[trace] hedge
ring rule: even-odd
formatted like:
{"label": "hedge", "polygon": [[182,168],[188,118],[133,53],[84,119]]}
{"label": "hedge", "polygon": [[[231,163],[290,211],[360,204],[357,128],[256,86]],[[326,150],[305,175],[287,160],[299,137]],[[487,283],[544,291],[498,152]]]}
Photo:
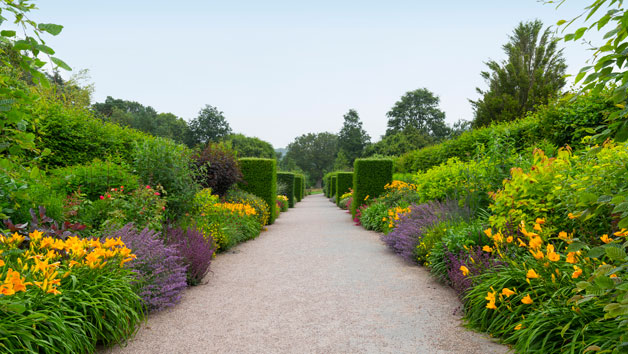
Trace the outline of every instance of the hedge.
{"label": "hedge", "polygon": [[300,202],[303,198],[304,175],[295,174],[295,184],[294,188],[295,192],[295,198],[297,202]]}
{"label": "hedge", "polygon": [[336,194],[336,173],[334,172],[330,177],[330,193],[329,197],[334,197]]}
{"label": "hedge", "polygon": [[353,184],[353,172],[338,172],[336,176],[336,204],[339,204],[342,195],[348,192],[352,188]]}
{"label": "hedge", "polygon": [[238,184],[239,188],[255,195],[261,198],[269,205],[270,212],[269,225],[275,221],[276,215],[277,176],[275,159],[249,158],[240,158],[239,162],[244,181]]}
{"label": "hedge", "polygon": [[331,172],[326,174],[325,174],[323,178],[323,191],[325,196],[329,198],[331,197],[330,192],[331,192],[330,187],[330,179],[332,174]]}
{"label": "hedge", "polygon": [[287,194],[286,196],[288,199],[289,208],[293,208],[295,204],[295,174],[290,172],[277,172],[277,181],[287,186]]}
{"label": "hedge", "polygon": [[395,163],[396,172],[410,172],[425,171],[430,168],[441,164],[454,157],[466,162],[473,157],[477,147],[481,145],[487,146],[490,141],[498,140],[509,143],[515,149],[520,150],[531,147],[544,140],[560,147],[568,145],[576,149],[582,146],[582,138],[594,133],[593,129],[603,124],[609,113],[618,109],[614,106],[604,93],[600,94],[583,94],[573,101],[566,99],[555,102],[539,107],[536,111],[521,119],[516,121],[498,123],[493,125],[468,131],[453,139],[417,150],[411,151],[399,157]]}
{"label": "hedge", "polygon": [[392,182],[393,170],[393,161],[390,159],[367,158],[363,159],[356,159],[354,163],[353,184],[353,200],[351,204],[351,212],[354,217],[357,209],[362,205],[367,198],[375,198],[384,192],[384,185]]}

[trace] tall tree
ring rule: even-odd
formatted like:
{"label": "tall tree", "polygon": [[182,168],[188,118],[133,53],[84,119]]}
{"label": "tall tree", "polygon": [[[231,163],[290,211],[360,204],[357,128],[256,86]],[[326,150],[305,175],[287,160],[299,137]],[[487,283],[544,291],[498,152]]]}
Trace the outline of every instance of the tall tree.
{"label": "tall tree", "polygon": [[288,145],[288,150],[283,160],[288,161],[293,161],[296,165],[310,176],[317,186],[321,185],[323,174],[332,169],[338,150],[338,138],[335,134],[327,132],[321,133],[310,133],[299,136],[293,142]]}
{"label": "tall tree", "polygon": [[362,156],[363,151],[370,141],[370,137],[362,127],[362,123],[357,112],[351,108],[343,117],[344,121],[343,126],[338,135],[338,149],[343,152],[344,156],[348,161],[348,165],[352,166],[355,159]]}
{"label": "tall tree", "polygon": [[521,22],[514,30],[509,42],[502,47],[508,58],[500,63],[491,60],[486,63],[489,70],[480,73],[488,85],[488,90],[475,89],[482,97],[476,101],[470,100],[474,110],[474,119],[473,123],[474,127],[486,126],[492,122],[509,121],[521,117],[527,112],[533,110],[536,105],[545,104],[553,97],[557,96],[565,84],[564,76],[566,69],[565,59],[562,55],[562,49],[558,49],[556,41],[550,34],[550,28],[543,29],[543,23],[539,20],[527,22]]}
{"label": "tall tree", "polygon": [[192,145],[205,144],[209,142],[217,142],[222,138],[230,134],[231,134],[231,129],[222,112],[210,105],[207,105],[200,110],[198,116],[189,122],[190,134],[188,145]]}
{"label": "tall tree", "polygon": [[223,141],[232,147],[237,153],[238,157],[252,157],[276,159],[277,155],[273,147],[270,143],[255,137],[249,137],[242,134],[232,134],[225,137]]}
{"label": "tall tree", "polygon": [[387,114],[388,120],[388,128],[386,132],[386,136],[393,135],[405,131],[415,130],[431,137],[440,138],[445,137],[448,133],[448,128],[445,122],[445,113],[439,109],[439,98],[426,88],[421,88],[407,93],[401,97]]}

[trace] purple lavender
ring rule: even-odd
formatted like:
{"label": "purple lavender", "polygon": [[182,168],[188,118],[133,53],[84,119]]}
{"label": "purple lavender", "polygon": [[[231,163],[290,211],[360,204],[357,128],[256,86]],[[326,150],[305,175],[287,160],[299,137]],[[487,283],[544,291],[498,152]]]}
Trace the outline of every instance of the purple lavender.
{"label": "purple lavender", "polygon": [[386,235],[382,235],[381,239],[396,253],[408,260],[416,262],[415,250],[420,243],[424,233],[431,227],[440,222],[453,219],[464,214],[464,210],[458,206],[458,202],[454,200],[450,200],[445,202],[433,201],[419,205],[413,204],[410,206],[411,212],[401,215],[394,229]]}
{"label": "purple lavender", "polygon": [[[502,264],[502,262],[489,253],[483,251],[481,246],[469,247],[469,251],[462,250],[456,255],[451,252],[445,247],[445,256],[448,261],[448,278],[453,289],[461,296],[473,285],[472,278]],[[469,274],[465,277],[460,269],[461,265],[469,268]]]}
{"label": "purple lavender", "polygon": [[133,224],[128,224],[122,228],[107,234],[105,238],[115,238],[120,237],[127,247],[138,257],[127,264],[136,274],[136,280],[134,284],[137,293],[143,300],[149,310],[156,311],[172,306],[179,302],[183,290],[187,287],[186,278],[186,266],[182,264],[183,260],[175,246],[166,246],[159,237],[159,233],[147,228],[138,233]]}
{"label": "purple lavender", "polygon": [[166,242],[170,245],[175,246],[182,258],[183,264],[187,266],[187,283],[192,286],[200,283],[209,270],[212,259],[215,249],[213,239],[210,235],[205,238],[203,233],[194,227],[191,227],[186,230],[179,228],[169,228],[166,232]]}

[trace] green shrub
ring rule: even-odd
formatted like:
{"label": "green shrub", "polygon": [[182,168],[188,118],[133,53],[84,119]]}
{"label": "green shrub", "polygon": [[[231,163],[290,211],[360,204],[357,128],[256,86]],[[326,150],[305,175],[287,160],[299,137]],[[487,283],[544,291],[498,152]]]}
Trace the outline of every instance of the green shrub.
{"label": "green shrub", "polygon": [[353,193],[354,197],[351,206],[351,212],[354,217],[357,209],[362,205],[367,198],[375,198],[382,194],[385,190],[385,185],[392,182],[393,166],[393,161],[389,159],[376,159],[370,158],[368,159],[356,159],[354,163],[353,184]]}
{"label": "green shrub", "polygon": [[366,229],[381,232],[385,232],[388,222],[384,220],[388,215],[388,207],[384,203],[376,202],[369,205],[368,208],[363,209],[360,218],[360,222],[362,226]]}
{"label": "green shrub", "polygon": [[337,178],[337,174],[334,172],[330,177],[330,198],[335,198],[336,196],[336,189],[337,183],[336,185]]}
{"label": "green shrub", "polygon": [[16,206],[10,216],[11,220],[15,223],[24,223],[32,220],[30,209],[36,210],[41,206],[45,207],[48,216],[56,220],[63,220],[63,215],[64,205],[66,198],[65,194],[51,189],[48,180],[42,176],[34,180],[26,176],[24,180],[27,183],[28,187],[24,192],[16,195]]}
{"label": "green shrub", "polygon": [[342,195],[348,192],[352,189],[353,183],[353,172],[338,172],[336,176],[336,203],[339,205]]}
{"label": "green shrub", "polygon": [[295,175],[295,187],[294,185],[295,193],[295,198],[297,202],[300,202],[303,198],[304,177],[302,175],[296,174]]}
{"label": "green shrub", "polygon": [[323,178],[323,191],[325,196],[329,198],[331,198],[331,177],[333,174],[334,173],[330,172],[326,174],[325,174]]}
{"label": "green shrub", "polygon": [[118,164],[108,161],[102,161],[97,159],[93,161],[85,164],[58,168],[51,171],[50,174],[51,188],[56,191],[60,192],[64,195],[69,195],[78,190],[89,200],[96,200],[112,188],[118,188],[122,186],[130,191],[134,190],[139,186],[138,177],[132,174],[129,166],[124,163]]}
{"label": "green shrub", "polygon": [[285,194],[288,199],[289,208],[293,208],[295,204],[295,174],[290,172],[277,172],[277,182],[285,185]]}
{"label": "green shrub", "polygon": [[238,160],[243,177],[243,181],[238,184],[239,188],[255,195],[263,199],[269,206],[271,211],[270,214],[269,224],[273,223],[276,217],[277,179],[276,164],[276,160],[272,159],[250,158],[242,158]]}
{"label": "green shrub", "polygon": [[167,203],[167,214],[169,218],[175,219],[191,210],[193,198],[199,187],[195,180],[196,173],[189,149],[168,139],[160,138],[155,138],[136,144],[133,154],[133,167],[136,173],[145,185],[162,186],[165,192]]}
{"label": "green shrub", "polygon": [[238,203],[245,204],[249,205],[255,209],[257,213],[255,217],[260,224],[261,225],[267,225],[270,217],[270,208],[266,202],[261,198],[251,193],[241,190],[237,188],[233,188],[227,192],[224,198],[226,202],[234,203]]}

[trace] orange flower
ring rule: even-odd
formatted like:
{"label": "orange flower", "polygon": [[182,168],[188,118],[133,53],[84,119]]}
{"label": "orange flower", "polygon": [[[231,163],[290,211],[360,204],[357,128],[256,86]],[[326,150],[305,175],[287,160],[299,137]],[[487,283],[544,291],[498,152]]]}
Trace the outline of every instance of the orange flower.
{"label": "orange flower", "polygon": [[532,249],[536,250],[540,248],[543,242],[541,238],[539,237],[532,237],[529,243],[529,247]]}
{"label": "orange flower", "polygon": [[518,330],[522,329],[522,324],[521,323],[517,324],[514,328],[514,330]]}
{"label": "orange flower", "polygon": [[539,276],[535,271],[534,269],[529,269],[526,275],[526,276],[528,279],[532,279],[539,278]]}
{"label": "orange flower", "polygon": [[502,295],[506,296],[507,297],[508,297],[515,294],[515,292],[507,288],[503,288],[505,289],[502,289]]}
{"label": "orange flower", "polygon": [[507,240],[506,238],[507,243],[511,243],[513,242],[513,238],[514,237],[510,236],[508,238],[507,236]]}
{"label": "orange flower", "polygon": [[568,217],[569,219],[573,219],[577,218],[577,216],[571,213],[568,213]]}
{"label": "orange flower", "polygon": [[539,218],[537,218],[535,222],[540,225],[546,224],[545,223],[545,219]]}
{"label": "orange flower", "polygon": [[542,228],[541,228],[540,224],[536,223],[533,228],[533,229],[537,231],[542,232]]}
{"label": "orange flower", "polygon": [[490,238],[492,237],[492,230],[493,229],[489,228],[485,230],[484,229],[484,233]]}
{"label": "orange flower", "polygon": [[574,267],[575,271],[572,273],[572,277],[573,279],[577,279],[582,273],[583,271],[579,267],[575,266]]}
{"label": "orange flower", "polygon": [[613,241],[613,239],[608,237],[608,235],[607,234],[603,234],[600,238],[603,242],[607,244]]}
{"label": "orange flower", "polygon": [[486,245],[481,249],[484,251],[489,253],[493,252],[493,250],[490,246]]}
{"label": "orange flower", "polygon": [[468,276],[469,272],[469,269],[465,266],[464,265],[459,268],[462,272],[463,276]]}
{"label": "orange flower", "polygon": [[519,238],[518,239],[520,248],[521,247],[527,247],[526,243],[524,242]]}
{"label": "orange flower", "polygon": [[577,262],[575,257],[576,253],[574,252],[569,252],[567,255],[566,262],[571,264],[575,264]]}
{"label": "orange flower", "polygon": [[528,293],[524,298],[521,299],[521,302],[527,305],[532,304],[533,302],[533,301]]}
{"label": "orange flower", "polygon": [[531,250],[530,251],[535,259],[539,260],[544,258],[544,256],[543,252],[539,250],[535,252]]}

